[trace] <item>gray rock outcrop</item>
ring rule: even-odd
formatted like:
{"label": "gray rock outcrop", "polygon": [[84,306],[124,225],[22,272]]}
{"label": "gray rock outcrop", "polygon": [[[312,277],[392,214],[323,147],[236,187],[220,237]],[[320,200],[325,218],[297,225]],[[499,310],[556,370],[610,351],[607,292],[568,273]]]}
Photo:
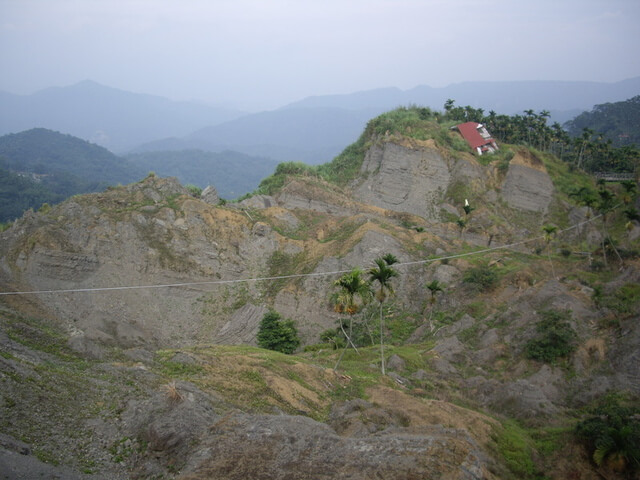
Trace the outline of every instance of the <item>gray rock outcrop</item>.
{"label": "gray rock outcrop", "polygon": [[209,185],[202,191],[201,195],[201,199],[205,202],[211,205],[217,205],[220,200],[217,190],[213,186]]}
{"label": "gray rock outcrop", "polygon": [[539,169],[532,168],[526,165],[511,163],[509,167],[505,180],[502,186],[502,197],[507,203],[511,207],[523,210],[542,213],[546,213],[553,196],[554,189],[552,181],[546,171]]}
{"label": "gray rock outcrop", "polygon": [[366,480],[373,478],[445,478],[453,480],[477,480],[495,478],[488,470],[483,453],[464,430],[450,429],[439,426],[408,428],[391,428],[373,435],[350,437],[339,436],[328,426],[305,417],[293,416],[254,416],[236,414],[213,425],[211,436],[201,444],[199,452],[195,456],[200,463],[188,465],[183,480],[196,480],[214,478],[222,480],[244,480],[248,478],[295,478],[300,480],[337,479]]}
{"label": "gray rock outcrop", "polygon": [[386,142],[381,145],[374,146],[368,151],[362,166],[362,172],[368,175],[358,187],[356,193],[361,201],[394,211],[410,213],[436,220],[438,213],[434,207],[442,202],[451,178],[450,167],[435,148],[410,148],[391,142]]}

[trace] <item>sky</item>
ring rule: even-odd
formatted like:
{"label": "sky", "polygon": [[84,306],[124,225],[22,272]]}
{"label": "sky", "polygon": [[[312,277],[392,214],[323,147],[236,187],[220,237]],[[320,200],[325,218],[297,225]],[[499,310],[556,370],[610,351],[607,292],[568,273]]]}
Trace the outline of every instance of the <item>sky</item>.
{"label": "sky", "polygon": [[176,100],[195,100],[253,111],[276,108],[308,96],[349,93],[392,86],[405,90],[420,85],[439,87],[466,81],[569,80],[615,82],[640,75],[640,0],[173,0],[0,0],[0,90],[26,95],[50,86],[67,86],[89,79],[104,85],[138,93],[148,93]]}

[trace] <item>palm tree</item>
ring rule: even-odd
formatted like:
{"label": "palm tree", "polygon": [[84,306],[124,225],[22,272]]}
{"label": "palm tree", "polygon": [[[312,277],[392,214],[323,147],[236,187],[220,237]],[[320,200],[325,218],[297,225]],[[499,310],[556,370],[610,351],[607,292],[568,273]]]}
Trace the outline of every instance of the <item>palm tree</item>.
{"label": "palm tree", "polygon": [[370,284],[364,279],[362,270],[355,268],[349,272],[342,275],[339,279],[334,282],[334,286],[338,288],[338,292],[333,297],[334,310],[339,313],[345,313],[349,315],[349,334],[344,329],[343,322],[340,320],[340,327],[346,339],[346,344],[333,370],[336,371],[343,356],[350,343],[357,352],[357,348],[351,338],[353,331],[353,317],[370,298],[371,294]]}
{"label": "palm tree", "polygon": [[391,284],[392,278],[397,277],[399,273],[390,266],[394,264],[399,260],[392,254],[387,254],[375,260],[377,267],[370,268],[368,272],[370,276],[370,282],[378,282],[378,288],[375,295],[379,302],[380,312],[380,341],[381,363],[381,372],[385,376],[384,349],[384,340],[383,342],[384,327],[383,304],[388,295],[394,295],[394,290]]}
{"label": "palm tree", "polygon": [[434,305],[436,301],[436,293],[444,291],[443,285],[439,281],[434,279],[434,280],[427,284],[426,287],[430,292],[430,302],[429,302],[431,306],[430,310],[429,321],[430,330],[433,331],[433,327],[431,323]]}
{"label": "palm tree", "polygon": [[545,242],[547,246],[547,253],[549,262],[551,266],[553,278],[556,279],[556,277],[552,261],[550,255],[550,244],[558,229],[555,225],[548,224],[543,226],[542,229],[544,233],[543,237]]}

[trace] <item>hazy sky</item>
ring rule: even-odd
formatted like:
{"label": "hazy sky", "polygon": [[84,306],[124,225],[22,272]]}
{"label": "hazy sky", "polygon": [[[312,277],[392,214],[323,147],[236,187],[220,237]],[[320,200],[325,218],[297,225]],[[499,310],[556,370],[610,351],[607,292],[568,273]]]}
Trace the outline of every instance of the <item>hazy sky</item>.
{"label": "hazy sky", "polygon": [[196,99],[250,109],[269,109],[312,95],[344,93],[390,86],[408,89],[418,85],[442,86],[470,80],[587,80],[613,82],[640,75],[640,0],[191,0],[0,0],[0,90],[25,94],[47,87],[70,85],[86,79],[130,91],[155,94],[174,99]]}

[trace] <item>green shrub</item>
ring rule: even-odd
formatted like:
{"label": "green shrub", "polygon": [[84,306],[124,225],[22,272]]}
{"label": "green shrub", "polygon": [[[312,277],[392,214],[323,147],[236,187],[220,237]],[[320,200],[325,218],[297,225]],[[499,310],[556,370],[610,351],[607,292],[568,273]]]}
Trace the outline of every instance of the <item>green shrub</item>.
{"label": "green shrub", "polygon": [[499,280],[499,276],[496,268],[495,268],[485,264],[470,268],[463,273],[463,282],[471,286],[474,290],[486,292],[494,289],[497,285]]}
{"label": "green shrub", "polygon": [[633,472],[640,470],[640,420],[638,416],[640,409],[637,405],[633,407],[628,407],[623,405],[619,396],[613,394],[609,394],[601,400],[597,406],[591,410],[591,416],[577,424],[575,431],[577,437],[582,441],[592,454],[592,459],[598,466],[605,465],[618,472],[628,471]]}
{"label": "green shrub", "polygon": [[317,174],[316,167],[310,166],[300,162],[284,162],[277,165],[275,172],[271,175],[262,180],[256,191],[257,194],[271,195],[275,193],[283,187],[288,176],[316,176]]}
{"label": "green shrub", "polygon": [[636,283],[629,283],[616,290],[613,295],[604,297],[601,303],[603,306],[625,316],[633,313],[640,302],[640,285]]}
{"label": "green shrub", "polygon": [[43,203],[39,209],[38,212],[44,214],[46,214],[50,212],[52,208],[50,204],[48,203]]}
{"label": "green shrub", "polygon": [[546,362],[552,362],[558,358],[567,356],[573,352],[576,348],[575,340],[576,336],[575,332],[567,320],[570,318],[570,311],[561,311],[550,310],[541,312],[542,320],[535,326],[538,333],[537,337],[527,342],[525,346],[525,351],[528,358]]}
{"label": "green shrub", "polygon": [[269,311],[264,316],[260,324],[257,336],[257,340],[260,347],[288,354],[292,353],[297,349],[300,344],[296,328],[292,320],[283,320],[280,314],[274,311]]}
{"label": "green shrub", "polygon": [[199,187],[191,184],[185,185],[185,189],[189,192],[189,194],[197,198],[199,198],[200,197],[202,192],[202,188]]}

